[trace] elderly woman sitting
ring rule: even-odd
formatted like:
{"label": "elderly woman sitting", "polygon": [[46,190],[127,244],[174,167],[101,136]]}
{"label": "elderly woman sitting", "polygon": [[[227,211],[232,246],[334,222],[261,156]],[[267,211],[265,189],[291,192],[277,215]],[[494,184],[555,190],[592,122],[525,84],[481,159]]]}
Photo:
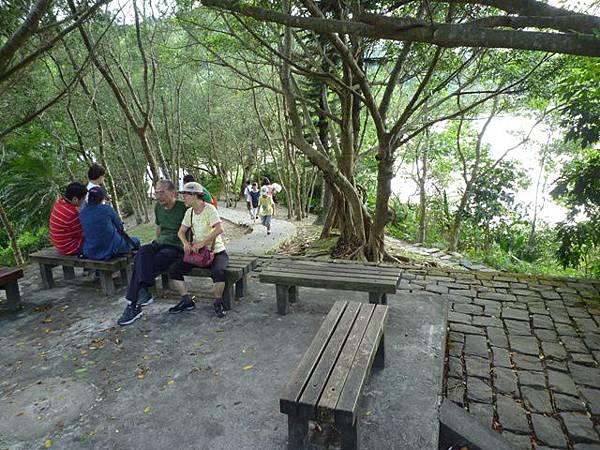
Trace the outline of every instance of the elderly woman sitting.
{"label": "elderly woman sitting", "polygon": [[[184,184],[182,191],[184,202],[189,209],[187,210],[177,235],[183,244],[185,254],[199,251],[204,247],[208,247],[214,254],[214,258],[210,266],[212,279],[214,283],[213,289],[214,299],[213,306],[218,317],[225,317],[225,312],[222,297],[225,286],[225,270],[229,261],[221,235],[224,230],[217,209],[211,204],[205,201],[203,186],[195,181]],[[196,308],[194,302],[189,294],[184,281],[184,275],[189,273],[196,265],[180,260],[172,265],[168,273],[174,286],[181,296],[181,302],[169,309],[169,313],[178,313]],[[191,228],[192,234],[192,241],[190,242],[186,235]]]}

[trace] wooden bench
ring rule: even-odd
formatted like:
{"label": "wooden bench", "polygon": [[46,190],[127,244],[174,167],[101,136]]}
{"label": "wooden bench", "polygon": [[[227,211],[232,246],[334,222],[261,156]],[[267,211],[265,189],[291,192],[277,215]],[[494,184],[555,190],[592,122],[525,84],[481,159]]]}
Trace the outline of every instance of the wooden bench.
{"label": "wooden bench", "polygon": [[55,283],[53,278],[52,269],[57,266],[62,266],[63,274],[65,280],[70,280],[75,278],[74,267],[80,267],[98,271],[100,275],[100,279],[103,291],[107,295],[113,295],[116,291],[112,273],[119,272],[123,283],[127,284],[129,279],[128,272],[133,256],[127,255],[114,258],[108,261],[100,261],[80,258],[76,256],[69,256],[61,255],[55,248],[47,248],[30,255],[31,261],[39,264],[40,271],[43,287],[47,289],[55,287]]}
{"label": "wooden bench", "polygon": [[384,330],[388,315],[388,306],[344,301],[337,301],[329,312],[282,394],[280,400],[280,411],[288,415],[288,449],[298,449],[304,446],[308,430],[308,420],[333,423],[341,433],[341,449],[357,449],[359,437],[360,395],[373,365],[379,368],[384,368]]}
{"label": "wooden bench", "polygon": [[23,273],[22,269],[0,267],[0,288],[6,291],[8,311],[13,312],[19,310],[21,305],[20,293],[18,283],[18,279],[23,278]]}
{"label": "wooden bench", "polygon": [[395,294],[401,273],[399,268],[381,266],[314,261],[294,260],[280,259],[282,260],[274,260],[260,273],[259,280],[264,283],[271,283],[276,285],[277,310],[279,314],[284,315],[289,312],[289,304],[298,301],[298,286],[369,292],[369,302],[387,304],[386,294]]}
{"label": "wooden bench", "polygon": [[[258,262],[258,258],[253,256],[237,255],[229,255],[229,263],[225,271],[226,278],[223,299],[224,305],[226,310],[230,310],[233,299],[239,299],[246,296],[248,281],[248,276],[251,271],[256,268]],[[195,268],[186,276],[197,277],[210,277],[212,271],[208,268]],[[169,288],[169,279],[167,271],[161,274],[163,290]]]}

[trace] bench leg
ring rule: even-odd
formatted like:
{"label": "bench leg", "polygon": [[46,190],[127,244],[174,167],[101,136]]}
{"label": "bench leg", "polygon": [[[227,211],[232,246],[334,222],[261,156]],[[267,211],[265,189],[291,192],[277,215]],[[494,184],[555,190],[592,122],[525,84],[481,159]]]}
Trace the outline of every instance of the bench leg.
{"label": "bench leg", "polygon": [[7,306],[9,312],[15,312],[19,310],[21,306],[21,301],[19,288],[17,280],[5,286],[6,293],[7,299]]}
{"label": "bench leg", "polygon": [[382,335],[380,342],[375,355],[373,366],[378,369],[383,369],[385,366],[385,337],[386,336]]}
{"label": "bench leg", "polygon": [[114,295],[115,291],[115,287],[114,282],[112,276],[112,272],[108,271],[100,271],[100,279],[102,288],[105,295],[109,296]]}
{"label": "bench leg", "polygon": [[233,282],[229,280],[228,280],[226,281],[225,282],[225,288],[223,294],[223,302],[225,310],[230,310],[231,308],[232,303],[235,296],[235,286]]}
{"label": "bench leg", "polygon": [[75,274],[74,267],[66,266],[63,265],[62,267],[64,280],[71,280],[75,279]]}
{"label": "bench leg", "polygon": [[359,445],[359,424],[358,420],[353,424],[345,424],[340,426],[339,428],[341,435],[341,450],[357,450]]}
{"label": "bench leg", "polygon": [[289,289],[289,302],[292,303],[296,303],[298,300],[298,287],[296,286],[290,286]]}
{"label": "bench leg", "polygon": [[374,304],[387,304],[387,302],[386,295],[381,293],[373,292],[369,292],[369,303]]}
{"label": "bench leg", "polygon": [[235,284],[235,298],[237,299],[244,298],[247,294],[247,286],[248,282],[247,275],[243,275]]}
{"label": "bench leg", "polygon": [[161,277],[162,289],[164,290],[168,290],[170,289],[169,282],[169,278],[168,274],[164,273],[160,275],[162,276]]}
{"label": "bench leg", "polygon": [[289,286],[285,285],[281,285],[277,284],[276,287],[277,313],[281,315],[286,315],[289,311]]}
{"label": "bench leg", "polygon": [[120,269],[120,274],[121,284],[125,286],[127,286],[129,282],[129,276],[127,267],[126,268]]}
{"label": "bench leg", "polygon": [[288,450],[296,450],[304,448],[304,446],[308,431],[308,420],[301,418],[297,416],[288,415]]}
{"label": "bench leg", "polygon": [[42,279],[43,288],[46,289],[54,288],[55,284],[52,273],[52,266],[40,263],[39,266],[41,279]]}

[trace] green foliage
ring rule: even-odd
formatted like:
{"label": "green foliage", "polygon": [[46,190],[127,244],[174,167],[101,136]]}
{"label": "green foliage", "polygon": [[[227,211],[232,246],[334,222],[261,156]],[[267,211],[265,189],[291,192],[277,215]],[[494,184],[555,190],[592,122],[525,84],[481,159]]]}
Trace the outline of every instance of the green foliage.
{"label": "green foliage", "polygon": [[511,252],[507,252],[502,249],[499,244],[493,244],[487,250],[479,249],[472,249],[466,252],[465,256],[472,261],[479,262],[498,270],[516,273],[523,273],[535,275],[558,276],[562,276],[577,277],[585,274],[577,270],[568,268],[562,268],[551,255],[545,255],[531,262],[520,259]]}
{"label": "green foliage", "polygon": [[[24,257],[43,248],[48,247],[51,243],[49,237],[49,233],[48,228],[44,226],[32,231],[24,231],[19,237],[17,241]],[[0,246],[0,265],[5,266],[12,266],[16,265],[13,250],[9,244],[4,247]]]}
{"label": "green foliage", "polygon": [[600,234],[598,224],[590,221],[575,223],[560,223],[557,228],[557,232],[560,239],[560,245],[556,252],[557,257],[564,268],[570,267],[577,268],[582,264],[584,264],[586,271],[600,277],[600,261],[597,247],[600,240]]}
{"label": "green foliage", "polygon": [[63,161],[56,157],[56,148],[52,145],[46,130],[37,126],[27,128],[28,133],[15,136],[5,143],[6,157],[2,166],[2,177],[0,177],[0,198],[5,206],[10,220],[18,229],[35,228],[46,225],[52,205],[68,181],[67,175],[64,171]]}
{"label": "green foliage", "polygon": [[560,245],[556,252],[557,257],[563,266],[576,268],[583,264],[586,270],[600,276],[600,155],[595,149],[584,152],[564,167],[554,189],[551,193],[553,197],[561,200],[566,206],[570,208],[567,220],[558,224],[557,229]]}
{"label": "green foliage", "polygon": [[595,58],[563,57],[565,63],[562,69],[563,76],[557,85],[556,92],[566,104],[562,109],[562,125],[567,129],[566,140],[580,141],[583,147],[590,145],[600,140],[600,64]]}

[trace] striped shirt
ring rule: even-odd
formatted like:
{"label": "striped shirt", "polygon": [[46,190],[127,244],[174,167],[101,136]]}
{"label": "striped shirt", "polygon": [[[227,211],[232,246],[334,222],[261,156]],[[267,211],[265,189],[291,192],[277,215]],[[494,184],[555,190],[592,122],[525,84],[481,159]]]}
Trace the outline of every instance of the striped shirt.
{"label": "striped shirt", "polygon": [[82,246],[83,240],[83,233],[79,218],[79,211],[76,206],[68,202],[61,196],[53,207],[51,212],[49,225],[50,231],[50,238],[54,246],[58,252],[64,255],[69,255],[78,254]]}

